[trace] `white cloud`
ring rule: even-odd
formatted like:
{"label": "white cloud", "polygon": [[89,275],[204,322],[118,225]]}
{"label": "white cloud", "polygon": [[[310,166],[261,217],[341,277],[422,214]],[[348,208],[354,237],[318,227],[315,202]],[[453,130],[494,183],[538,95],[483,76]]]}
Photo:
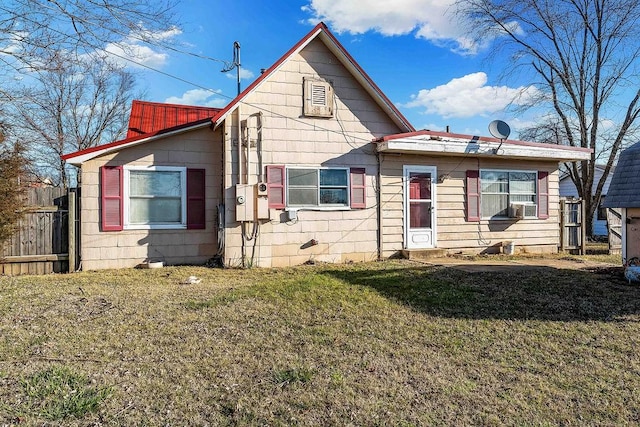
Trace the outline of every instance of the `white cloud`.
{"label": "white cloud", "polygon": [[421,129],[433,131],[445,131],[447,127],[440,124],[428,123],[430,124],[425,124],[418,128]]}
{"label": "white cloud", "polygon": [[425,39],[439,45],[448,45],[453,51],[463,54],[474,54],[480,49],[488,44],[490,40],[485,40],[479,45],[467,35],[468,27],[456,13],[456,0],[396,0],[392,2],[381,0],[342,0],[338,2],[334,0],[310,0],[310,4],[301,8],[312,16],[307,22],[314,23],[321,21],[328,22],[337,33],[345,32],[356,34],[361,34],[373,30],[387,36],[394,36],[415,33],[416,37]]}
{"label": "white cloud", "polygon": [[[119,43],[110,43],[103,49],[115,63],[136,68],[138,68],[143,65],[154,68],[160,68],[167,62],[168,54],[156,51],[145,45],[124,41]],[[131,61],[126,60],[125,58],[131,59]]]}
{"label": "white cloud", "polygon": [[204,89],[193,89],[187,91],[178,97],[174,96],[165,99],[165,103],[197,106],[216,107],[222,107],[228,103],[229,101],[223,98],[217,96],[221,91],[208,90]]}
{"label": "white cloud", "polygon": [[401,106],[409,108],[424,108],[426,114],[436,114],[445,118],[458,117],[468,117],[495,113],[503,110],[511,104],[516,105],[522,105],[529,101],[538,93],[534,86],[512,88],[505,86],[487,86],[487,75],[481,71],[458,78],[453,79],[443,85],[430,89],[422,89],[415,95],[411,96],[412,100]]}
{"label": "white cloud", "polygon": [[7,40],[9,42],[4,46],[0,47],[0,55],[17,53],[23,50],[23,41],[29,36],[29,32],[20,31],[16,31],[9,34],[9,37],[7,39],[3,39],[3,41]]}
{"label": "white cloud", "polygon": [[[255,74],[251,71],[247,69],[243,68],[240,68],[240,79],[242,80],[251,79],[255,77]],[[228,78],[236,80],[237,78],[236,70],[235,69],[225,73],[225,74]]]}
{"label": "white cloud", "polygon": [[173,26],[167,30],[154,32],[148,30],[144,28],[132,32],[129,39],[138,40],[146,40],[156,42],[167,40],[179,35],[182,34],[182,30],[175,26]]}
{"label": "white cloud", "polygon": [[153,49],[143,42],[144,40],[156,43],[170,39],[182,33],[180,29],[176,27],[172,27],[164,31],[152,32],[142,28],[136,31],[131,32],[129,36],[117,43],[109,43],[102,49],[114,63],[135,68],[143,68],[145,67],[160,68],[165,65],[169,57],[166,53]]}

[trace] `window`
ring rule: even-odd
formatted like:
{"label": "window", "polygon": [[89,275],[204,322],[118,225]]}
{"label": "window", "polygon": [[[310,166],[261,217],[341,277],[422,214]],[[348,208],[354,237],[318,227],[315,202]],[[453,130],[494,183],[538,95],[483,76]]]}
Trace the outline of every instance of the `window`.
{"label": "window", "polygon": [[125,229],[165,229],[178,228],[205,229],[205,169],[189,169],[181,167],[170,167],[102,166],[101,171],[101,223],[103,231],[117,231]]}
{"label": "window", "polygon": [[268,165],[266,173],[267,177],[269,208],[282,209],[286,207],[297,208],[343,208],[362,209],[366,208],[366,173],[365,168],[308,168],[286,167],[282,165]]}
{"label": "window", "polygon": [[184,226],[186,217],[185,206],[185,168],[167,168],[157,167],[155,168],[135,169],[125,168],[125,192],[128,196],[125,200],[125,225],[136,227],[144,225],[163,225]]}
{"label": "window", "polygon": [[349,206],[348,191],[348,169],[309,169],[287,168],[287,196],[288,206],[296,207],[315,206]]}
{"label": "window", "polygon": [[525,171],[506,171],[484,170],[480,172],[481,192],[481,210],[483,218],[509,217],[511,205],[524,205],[524,217],[536,217],[536,205],[537,195],[536,191],[537,173]]}

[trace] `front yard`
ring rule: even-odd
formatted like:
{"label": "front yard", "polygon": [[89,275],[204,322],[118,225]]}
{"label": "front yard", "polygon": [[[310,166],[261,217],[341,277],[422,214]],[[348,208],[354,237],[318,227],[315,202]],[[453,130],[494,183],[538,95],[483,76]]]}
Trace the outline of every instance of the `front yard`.
{"label": "front yard", "polygon": [[[614,275],[548,268],[470,273],[455,269],[398,261],[362,264],[305,266],[287,269],[224,270],[190,267],[99,272],[0,279],[0,424],[35,425],[356,425],[617,425],[640,424],[640,290]],[[188,283],[188,276],[196,276],[200,283]]]}

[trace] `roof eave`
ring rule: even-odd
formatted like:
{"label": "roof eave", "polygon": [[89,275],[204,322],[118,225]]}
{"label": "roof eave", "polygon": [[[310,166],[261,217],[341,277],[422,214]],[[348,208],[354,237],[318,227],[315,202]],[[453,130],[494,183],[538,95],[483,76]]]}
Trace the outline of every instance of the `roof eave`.
{"label": "roof eave", "polygon": [[397,139],[377,142],[377,150],[382,153],[419,155],[424,154],[454,156],[479,157],[491,157],[495,158],[502,157],[514,159],[540,159],[552,161],[573,161],[588,160],[592,154],[588,151],[567,150],[552,146],[548,147],[516,144],[507,142],[471,141],[462,141],[442,138],[433,140]]}

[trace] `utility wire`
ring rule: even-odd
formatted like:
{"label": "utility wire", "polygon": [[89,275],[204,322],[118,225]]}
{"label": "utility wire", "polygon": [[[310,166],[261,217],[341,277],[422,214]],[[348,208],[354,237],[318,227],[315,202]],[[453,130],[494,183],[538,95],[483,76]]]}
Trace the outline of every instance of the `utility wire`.
{"label": "utility wire", "polygon": [[[138,35],[134,32],[125,33],[115,28],[111,28],[110,31],[125,38],[133,39],[150,45],[185,55],[197,58],[221,63],[226,65],[230,63],[230,61],[228,61],[189,51],[179,49],[168,44],[162,43],[148,39]],[[80,16],[69,12],[66,15],[74,21],[82,23],[86,25],[96,27],[100,25]],[[56,13],[60,12],[47,3],[41,3],[40,8],[47,9]],[[52,28],[32,20],[31,21],[53,31],[57,31]],[[16,15],[13,11],[3,8],[0,9],[11,14]],[[140,28],[141,32],[145,32],[145,28]],[[22,16],[22,19],[28,19]]]}
{"label": "utility wire", "polygon": [[[130,58],[105,49],[101,47],[97,47],[90,44],[88,46],[97,51],[113,56],[141,67],[160,74],[170,78],[207,91],[219,96],[233,101],[236,97],[227,95],[222,92],[185,79],[150,66]],[[309,123],[293,117],[291,117],[245,101],[240,101],[241,105],[246,105],[278,117],[284,118],[320,130],[341,135],[347,138],[347,132],[326,128],[313,123]],[[62,31],[37,22],[25,16],[21,18],[39,25],[51,31],[59,34],[68,38],[73,38],[73,36]],[[364,142],[371,143],[371,139],[364,138],[356,135],[349,135],[354,141],[358,140]],[[12,12],[0,6],[0,10],[10,13]],[[214,58],[208,58],[212,60],[228,63],[228,61],[217,60]]]}

